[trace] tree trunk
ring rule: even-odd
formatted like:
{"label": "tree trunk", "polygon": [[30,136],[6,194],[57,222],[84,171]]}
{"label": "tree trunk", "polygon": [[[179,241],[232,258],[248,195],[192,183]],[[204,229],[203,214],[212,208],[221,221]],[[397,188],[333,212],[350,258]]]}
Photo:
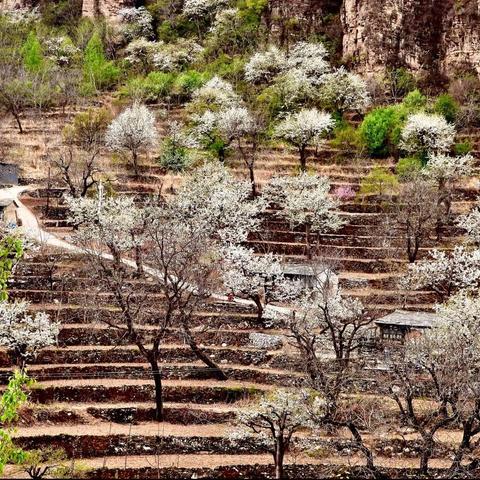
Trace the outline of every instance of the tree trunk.
{"label": "tree trunk", "polygon": [[136,150],[133,150],[132,153],[132,161],[136,177],[137,176],[139,175],[138,164],[138,154]]}
{"label": "tree trunk", "polygon": [[283,443],[282,439],[276,439],[275,452],[274,458],[275,464],[275,479],[279,480],[283,479],[284,470],[283,467],[285,449]]}
{"label": "tree trunk", "polygon": [[302,172],[305,172],[306,170],[306,148],[305,146],[301,146],[300,148],[299,146],[300,160],[300,167]]}
{"label": "tree trunk", "polygon": [[306,223],[305,226],[306,246],[306,251],[307,259],[310,260],[312,259],[311,244],[311,227],[309,223]]}
{"label": "tree trunk", "polygon": [[250,181],[251,182],[252,194],[253,198],[256,198],[257,194],[256,184],[255,182],[254,169],[253,165],[248,165]]}
{"label": "tree trunk", "polygon": [[163,403],[163,395],[162,376],[158,364],[158,359],[153,355],[150,359],[151,368],[155,386],[155,403],[156,405],[155,418],[158,422],[162,422],[164,420]]}
{"label": "tree trunk", "polygon": [[257,308],[257,318],[258,322],[261,322],[262,320],[264,309],[260,298],[259,295],[254,295],[256,296],[251,297],[255,304]]}
{"label": "tree trunk", "polygon": [[429,460],[433,452],[433,443],[434,445],[433,436],[429,435],[424,438],[424,448],[421,454],[420,465],[420,470],[422,474],[427,475],[428,469]]}
{"label": "tree trunk", "polygon": [[24,132],[21,121],[19,115],[16,111],[12,111],[12,113],[17,123],[19,129],[19,133],[21,134],[25,133]]}
{"label": "tree trunk", "polygon": [[211,369],[212,374],[213,378],[223,381],[229,379],[226,375],[217,364],[200,349],[197,344],[188,326],[184,320],[182,322],[183,332],[186,340],[193,352],[197,357],[201,361]]}

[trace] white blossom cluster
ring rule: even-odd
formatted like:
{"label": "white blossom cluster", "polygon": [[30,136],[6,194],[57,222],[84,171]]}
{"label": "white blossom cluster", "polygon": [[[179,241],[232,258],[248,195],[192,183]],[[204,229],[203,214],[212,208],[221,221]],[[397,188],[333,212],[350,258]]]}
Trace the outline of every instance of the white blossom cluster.
{"label": "white blossom cluster", "polygon": [[463,246],[456,246],[450,254],[436,249],[430,252],[430,257],[429,259],[409,264],[407,275],[404,280],[405,286],[416,290],[428,287],[432,289],[444,298],[459,290],[476,290],[480,284],[480,249],[469,250]]}
{"label": "white blossom cluster", "polygon": [[183,6],[183,13],[187,18],[194,19],[200,19],[204,18],[213,14],[220,8],[224,7],[228,3],[227,0],[185,0]]}
{"label": "white blossom cluster", "polygon": [[301,148],[310,144],[319,145],[326,133],[332,130],[335,124],[333,117],[328,113],[319,111],[315,108],[311,109],[304,109],[296,113],[288,115],[286,119],[279,123],[275,129],[274,133],[275,137],[283,139],[295,146]]}
{"label": "white blossom cluster", "polygon": [[[311,400],[308,391],[279,388],[270,393],[264,395],[256,404],[252,404],[249,408],[239,410],[237,416],[237,428],[236,432],[237,438],[249,437],[253,434],[272,448],[276,440],[284,435],[289,436],[299,429],[312,426],[311,413],[306,406]],[[318,411],[323,410],[323,403],[317,400],[315,406]]]}
{"label": "white blossom cluster", "polygon": [[317,175],[312,175],[304,172],[299,175],[274,177],[266,186],[264,190],[264,196],[269,204],[278,205],[281,209],[279,215],[283,216],[294,226],[309,224],[313,230],[321,232],[334,231],[341,227],[343,223],[336,211],[339,202],[334,198],[329,196],[330,186],[328,179]]}
{"label": "white blossom cluster", "polygon": [[251,332],[249,335],[249,339],[250,345],[256,348],[266,350],[280,348],[283,344],[283,340],[280,335],[276,335],[266,334],[258,332]]}
{"label": "white blossom cluster", "polygon": [[426,167],[422,170],[422,174],[440,184],[444,184],[450,181],[454,181],[464,176],[468,176],[472,174],[475,164],[475,160],[472,155],[468,154],[463,156],[454,157],[441,153],[430,155]]}
{"label": "white blossom cluster", "polygon": [[216,236],[224,243],[238,244],[246,240],[248,233],[257,229],[260,223],[259,213],[265,208],[261,199],[250,200],[251,185],[246,181],[239,181],[233,177],[223,165],[218,162],[210,162],[194,170],[191,174],[187,176],[174,201],[174,210],[179,219],[184,218],[186,222],[193,220],[201,224],[207,235]]}
{"label": "white blossom cluster", "polygon": [[16,25],[19,24],[25,24],[29,23],[34,22],[40,19],[40,13],[38,7],[31,8],[27,7],[22,8],[17,8],[8,10],[2,13],[4,14],[9,23]]}
{"label": "white blossom cluster", "polygon": [[194,61],[203,50],[199,44],[191,40],[185,39],[180,39],[175,42],[167,44],[158,41],[158,46],[152,58],[152,62],[156,69],[168,72],[180,69]]}
{"label": "white blossom cluster", "polygon": [[327,52],[323,44],[317,43],[298,42],[291,49],[287,55],[275,46],[269,46],[265,51],[255,53],[245,65],[245,76],[247,80],[257,83],[260,82],[267,82],[273,79],[278,75],[293,70],[297,71],[297,77],[303,74],[303,78],[311,85],[317,85],[321,83],[321,77],[331,70],[330,64],[326,61]]}
{"label": "white blossom cluster", "polygon": [[343,67],[333,70],[326,59],[328,52],[322,43],[297,42],[290,50],[288,54],[283,52],[274,46],[269,46],[265,51],[255,53],[245,65],[245,79],[255,83],[263,83],[275,80],[275,87],[283,100],[284,106],[287,110],[306,99],[319,101],[328,108],[333,108],[342,112],[348,110],[364,110],[371,102],[366,82],[359,76],[349,72]]}
{"label": "white blossom cluster", "polygon": [[201,143],[206,138],[212,138],[216,132],[228,146],[234,140],[242,137],[253,131],[255,127],[255,122],[249,111],[245,107],[233,105],[234,106],[228,106],[217,111],[206,110],[202,115],[197,115],[191,116],[195,126],[192,131],[192,135]]}
{"label": "white blossom cluster", "polygon": [[246,80],[255,83],[270,81],[284,70],[286,65],[286,55],[278,47],[271,45],[264,51],[255,53],[245,65],[245,76]]}
{"label": "white blossom cluster", "polygon": [[338,69],[324,75],[319,80],[320,86],[318,96],[322,104],[340,111],[356,110],[361,111],[365,110],[371,101],[366,83],[359,75],[349,72],[343,66]]}
{"label": "white blossom cluster", "polygon": [[217,11],[211,27],[210,28],[210,33],[213,35],[219,35],[225,32],[227,32],[238,18],[239,9],[235,8],[227,8]]}
{"label": "white blossom cluster", "polygon": [[68,37],[62,36],[58,36],[56,37],[49,37],[45,42],[45,51],[48,58],[53,61],[57,64],[62,66],[69,65],[74,57],[80,53],[80,51],[72,42]]}
{"label": "white blossom cluster", "polygon": [[6,302],[0,302],[0,346],[14,350],[15,354],[20,356],[21,361],[24,362],[35,357],[40,349],[56,343],[59,332],[59,323],[51,320],[49,316],[43,312],[39,312],[32,314],[28,312],[29,303],[22,301],[17,301],[12,303]]}
{"label": "white blossom cluster", "polygon": [[153,65],[153,57],[159,48],[161,48],[161,42],[150,41],[142,37],[133,40],[129,43],[125,49],[125,58],[127,62],[131,65],[136,66],[141,66],[145,65],[148,66]]}
{"label": "white blossom cluster", "polygon": [[476,246],[480,246],[480,199],[478,199],[476,207],[467,214],[459,216],[458,225],[465,230],[471,243],[475,244]]}
{"label": "white blossom cluster", "polygon": [[405,125],[401,133],[400,147],[407,152],[413,154],[421,153],[424,154],[438,153],[448,151],[454,142],[455,130],[454,126],[447,122],[443,116],[434,114],[432,115],[420,112],[409,116]]}
{"label": "white blossom cluster", "polygon": [[79,198],[67,197],[66,201],[69,208],[69,221],[75,225],[87,226],[76,233],[77,238],[83,245],[87,245],[91,242],[97,242],[114,245],[117,250],[127,252],[134,248],[139,240],[138,236],[132,237],[131,233],[137,229],[142,218],[140,210],[135,206],[134,199],[126,196],[106,197],[101,190],[97,197],[91,198],[87,197]]}
{"label": "white blossom cluster", "polygon": [[122,25],[121,32],[127,40],[131,40],[142,37],[147,39],[153,37],[152,23],[153,19],[152,15],[143,7],[136,8],[134,7],[120,9],[118,13],[119,19]]}
{"label": "white blossom cluster", "polygon": [[195,102],[204,103],[208,105],[214,106],[227,107],[239,104],[240,102],[240,98],[236,93],[230,83],[217,76],[216,75],[193,93],[193,99]]}
{"label": "white blossom cluster", "polygon": [[157,132],[155,124],[155,116],[147,107],[136,103],[133,106],[126,109],[117,117],[112,121],[107,130],[105,141],[107,146],[115,151],[137,151],[142,148],[147,148],[155,146],[157,142]]}
{"label": "white blossom cluster", "polygon": [[437,310],[440,320],[435,327],[424,332],[420,337],[410,339],[406,345],[406,358],[416,366],[435,372],[435,380],[439,392],[447,392],[452,401],[457,401],[458,414],[468,413],[477,400],[480,393],[480,384],[478,380],[478,373],[480,366],[480,298],[471,296],[463,291],[450,298],[448,302],[437,306]]}
{"label": "white blossom cluster", "polygon": [[222,252],[222,276],[224,286],[235,295],[259,299],[264,309],[272,300],[283,301],[297,297],[300,288],[298,284],[285,278],[283,271],[282,261],[280,257],[271,253],[263,255],[256,255],[252,249],[237,245],[228,245]]}

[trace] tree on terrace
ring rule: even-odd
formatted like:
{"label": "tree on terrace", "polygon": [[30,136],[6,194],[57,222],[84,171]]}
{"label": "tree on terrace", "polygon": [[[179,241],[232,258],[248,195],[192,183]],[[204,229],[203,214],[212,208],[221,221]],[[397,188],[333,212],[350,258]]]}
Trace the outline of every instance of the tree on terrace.
{"label": "tree on terrace", "polygon": [[[217,242],[243,242],[250,230],[258,224],[259,201],[247,201],[249,190],[248,182],[236,182],[222,165],[205,165],[192,173],[176,196],[167,201],[161,198],[154,200],[143,209],[135,205],[133,199],[126,197],[69,199],[68,203],[72,213],[72,222],[80,227],[75,239],[87,255],[90,267],[101,288],[111,293],[120,312],[114,312],[105,318],[106,323],[130,339],[150,363],[156,386],[157,419],[163,419],[162,380],[158,365],[161,353],[160,347],[170,327],[179,327],[189,345],[198,358],[206,364],[216,378],[225,379],[225,375],[197,344],[191,328],[193,317],[200,304],[209,297],[216,282],[218,261]],[[150,339],[145,339],[141,327],[146,324],[150,325]],[[138,278],[145,275],[149,278],[142,278],[145,284],[139,284]]]}
{"label": "tree on terrace", "polygon": [[266,307],[273,301],[284,301],[295,296],[299,287],[296,283],[286,279],[283,272],[283,266],[280,258],[270,253],[265,255],[255,255],[253,250],[240,246],[231,245],[222,250],[222,276],[225,287],[235,295],[247,297],[255,303],[257,310],[257,321],[262,321]]}
{"label": "tree on terrace", "polygon": [[327,133],[334,127],[335,121],[329,113],[321,112],[316,109],[304,109],[297,113],[291,114],[284,120],[277,125],[274,132],[275,137],[283,139],[297,148],[299,152],[301,170],[306,171],[307,147],[311,145],[317,145],[321,142],[323,137]]}
{"label": "tree on terrace", "polygon": [[289,176],[275,177],[265,186],[264,195],[268,204],[280,207],[278,215],[286,219],[292,227],[303,225],[305,229],[307,256],[310,260],[312,256],[311,241],[311,235],[312,231],[319,235],[325,232],[338,230],[344,224],[338,214],[334,211],[338,205],[337,199],[329,196],[330,184],[326,178],[316,175],[310,175],[305,172],[297,176]]}
{"label": "tree on terrace", "polygon": [[[312,285],[288,306],[292,313],[284,318],[293,346],[297,348],[307,375],[306,386],[316,392],[324,401],[324,408],[320,411],[311,411],[312,422],[320,427],[335,428],[345,428],[350,431],[353,445],[366,457],[368,469],[375,473],[373,453],[365,442],[361,434],[362,424],[357,411],[357,402],[343,397],[357,373],[352,364],[366,334],[373,321],[373,317],[359,300],[344,296],[338,286],[338,279],[331,269],[320,265],[316,267]],[[378,412],[372,412],[374,417],[378,417]],[[329,355],[332,351],[334,355],[334,359]]]}
{"label": "tree on terrace", "polygon": [[144,105],[134,104],[133,106],[126,109],[109,125],[106,135],[105,140],[108,147],[115,151],[127,151],[131,154],[131,158],[136,176],[139,172],[138,167],[138,157],[141,151],[156,145],[157,139],[157,133],[154,114]]}
{"label": "tree on terrace", "polygon": [[[242,438],[252,433],[266,441],[269,449],[273,455],[275,468],[275,479],[284,479],[284,457],[290,446],[293,435],[303,428],[307,427],[311,424],[309,413],[305,405],[310,401],[307,392],[302,391],[296,392],[286,389],[278,389],[263,396],[256,404],[252,404],[249,408],[240,410],[236,420],[237,425],[236,436]],[[317,406],[321,402],[316,402]]]}
{"label": "tree on terrace", "polygon": [[422,172],[426,178],[435,182],[437,186],[437,223],[436,227],[437,233],[437,240],[441,239],[442,226],[449,221],[450,217],[454,183],[461,178],[469,175],[472,173],[475,162],[474,158],[469,154],[459,157],[453,157],[443,154],[436,154],[429,157],[428,162],[425,168]]}
{"label": "tree on terrace", "polygon": [[[390,394],[397,404],[403,421],[421,435],[422,443],[420,469],[423,474],[428,474],[430,457],[434,454],[435,436],[439,429],[458,423],[462,426],[462,440],[455,447],[455,453],[450,468],[449,474],[465,474],[470,470],[478,467],[478,460],[472,452],[472,441],[480,432],[480,387],[478,381],[478,371],[480,367],[480,300],[460,291],[445,304],[437,306],[437,312],[441,319],[435,327],[426,331],[421,336],[407,340],[405,351],[391,357],[391,363],[394,374],[390,388]],[[424,398],[426,391],[429,396],[428,406],[419,407],[418,399]],[[468,454],[471,463],[462,464]]]}
{"label": "tree on terrace", "polygon": [[11,350],[17,364],[22,372],[24,371],[27,362],[35,358],[39,350],[55,343],[59,332],[59,323],[51,320],[48,315],[43,312],[39,312],[32,314],[28,312],[29,304],[23,301],[18,301],[11,303],[4,301],[0,303],[0,345]]}

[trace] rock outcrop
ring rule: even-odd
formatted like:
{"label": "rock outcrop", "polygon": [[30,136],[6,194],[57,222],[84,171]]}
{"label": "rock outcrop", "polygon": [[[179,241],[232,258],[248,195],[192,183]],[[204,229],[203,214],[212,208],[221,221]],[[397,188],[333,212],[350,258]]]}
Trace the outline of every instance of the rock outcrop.
{"label": "rock outcrop", "polygon": [[404,66],[416,71],[426,71],[432,74],[438,73],[451,76],[457,72],[475,72],[480,75],[480,0],[345,0],[340,13],[343,27],[343,57],[364,73],[373,73],[383,69],[387,66],[396,67]]}

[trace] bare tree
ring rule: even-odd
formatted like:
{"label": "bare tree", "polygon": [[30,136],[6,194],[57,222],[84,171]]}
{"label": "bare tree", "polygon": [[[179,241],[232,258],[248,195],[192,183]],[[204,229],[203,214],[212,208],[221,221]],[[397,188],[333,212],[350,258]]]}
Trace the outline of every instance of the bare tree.
{"label": "bare tree", "polygon": [[55,158],[52,161],[53,166],[58,173],[62,182],[68,187],[70,195],[75,198],[80,197],[84,197],[97,182],[96,175],[99,171],[97,159],[97,151],[83,151],[71,145],[62,148]]}
{"label": "bare tree", "polygon": [[419,178],[415,178],[402,186],[400,193],[392,208],[392,214],[393,226],[396,227],[406,245],[406,250],[408,259],[411,263],[415,261],[417,257],[419,249],[429,237],[430,233],[434,230],[436,224],[438,207],[436,190],[431,182]]}

